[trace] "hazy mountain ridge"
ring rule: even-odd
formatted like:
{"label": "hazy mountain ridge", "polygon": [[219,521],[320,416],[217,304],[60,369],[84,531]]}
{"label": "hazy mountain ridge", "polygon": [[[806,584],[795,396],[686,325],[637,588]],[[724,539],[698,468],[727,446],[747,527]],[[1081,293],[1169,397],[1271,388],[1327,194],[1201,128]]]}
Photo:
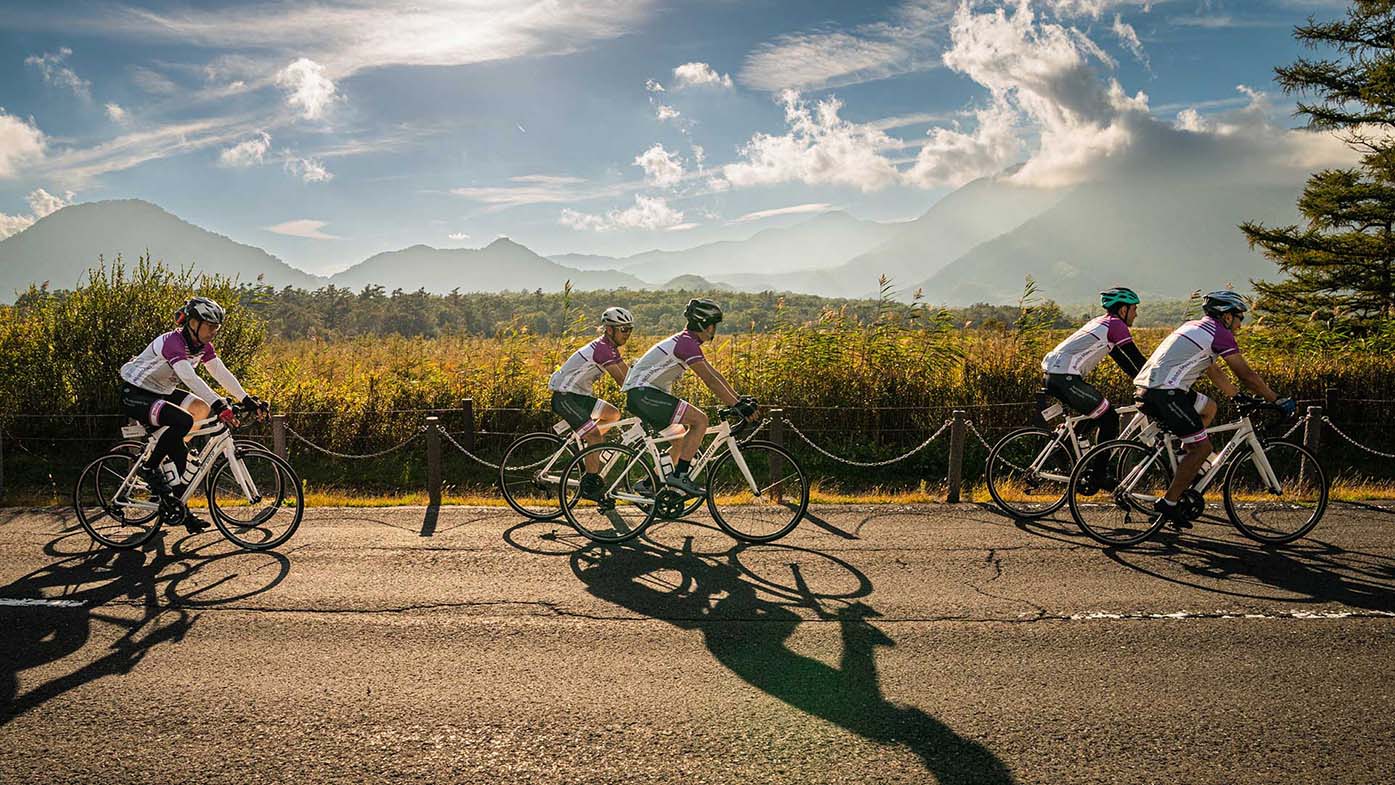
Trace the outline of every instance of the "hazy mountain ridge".
{"label": "hazy mountain ridge", "polygon": [[458,288],[462,291],[559,290],[568,279],[578,289],[648,288],[641,280],[627,274],[608,270],[598,271],[579,270],[558,264],[507,238],[499,238],[482,249],[439,249],[424,245],[416,245],[405,249],[380,253],[331,277],[329,283],[353,289],[376,284],[391,289],[415,290],[419,288],[442,294]]}

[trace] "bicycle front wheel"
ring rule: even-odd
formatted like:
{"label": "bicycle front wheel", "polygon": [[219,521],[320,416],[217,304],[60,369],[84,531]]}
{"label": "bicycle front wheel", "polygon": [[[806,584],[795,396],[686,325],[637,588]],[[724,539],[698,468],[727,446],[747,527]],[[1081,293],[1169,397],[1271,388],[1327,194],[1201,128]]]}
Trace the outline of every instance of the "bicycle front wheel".
{"label": "bicycle front wheel", "polygon": [[786,535],[796,527],[806,512],[809,501],[809,486],[803,470],[791,454],[771,442],[750,441],[739,446],[739,453],[727,452],[715,461],[707,475],[707,498],[710,513],[721,528],[738,540],[761,543],[774,541]]}
{"label": "bicycle front wheel", "polygon": [[993,446],[986,461],[986,481],[990,495],[1003,511],[1017,518],[1034,519],[1050,515],[1066,504],[1074,458],[1068,446],[1053,432],[1035,428],[1026,428],[1009,433]]}
{"label": "bicycle front wheel", "polygon": [[1171,480],[1171,470],[1163,451],[1132,440],[1115,440],[1100,444],[1086,453],[1077,464],[1070,477],[1069,505],[1073,518],[1088,536],[1106,546],[1127,547],[1144,541],[1157,532],[1164,520],[1153,512],[1153,504],[1164,496]]}
{"label": "bicycle front wheel", "polygon": [[304,514],[303,490],[300,479],[289,464],[273,453],[262,450],[245,450],[238,448],[233,462],[222,460],[209,477],[206,487],[210,515],[218,528],[227,539],[243,549],[256,551],[274,548],[286,542],[298,529]]}
{"label": "bicycle front wheel", "polygon": [[1223,485],[1224,504],[1228,517],[1241,533],[1257,541],[1270,544],[1282,544],[1292,542],[1308,534],[1322,518],[1327,504],[1329,491],[1327,477],[1314,455],[1301,445],[1285,442],[1271,442],[1263,446],[1263,460],[1270,468],[1269,473],[1263,469],[1261,455],[1251,450],[1237,455],[1227,469]]}
{"label": "bicycle front wheel", "polygon": [[[599,444],[584,449],[568,462],[561,474],[558,493],[560,505],[567,520],[579,533],[593,541],[610,544],[622,542],[638,536],[653,520],[657,512],[652,490],[659,487],[656,475],[640,453],[629,447],[613,444]],[[587,464],[592,464],[599,478],[597,486],[599,499],[581,497],[582,478],[587,472]],[[638,491],[642,481],[651,492],[645,494]]]}
{"label": "bicycle front wheel", "polygon": [[141,547],[156,534],[160,526],[159,499],[136,474],[136,457],[128,453],[112,452],[98,458],[87,465],[80,474],[73,493],[73,505],[80,524],[95,541],[107,547],[118,549],[131,549]]}
{"label": "bicycle front wheel", "polygon": [[563,515],[558,487],[562,471],[574,455],[572,444],[551,433],[539,432],[524,435],[511,444],[500,462],[498,481],[501,492],[511,508],[527,518],[540,521],[553,520]]}

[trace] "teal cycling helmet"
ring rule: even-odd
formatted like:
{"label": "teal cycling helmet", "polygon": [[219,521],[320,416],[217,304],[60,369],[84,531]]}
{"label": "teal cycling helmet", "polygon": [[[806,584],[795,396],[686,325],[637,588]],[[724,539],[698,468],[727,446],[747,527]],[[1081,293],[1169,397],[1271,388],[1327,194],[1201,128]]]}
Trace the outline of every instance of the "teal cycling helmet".
{"label": "teal cycling helmet", "polygon": [[1210,316],[1217,317],[1224,313],[1243,313],[1249,310],[1249,306],[1241,295],[1233,291],[1227,290],[1218,290],[1210,293],[1205,296],[1203,304],[1203,311]]}
{"label": "teal cycling helmet", "polygon": [[1140,303],[1139,297],[1132,289],[1125,287],[1114,287],[1100,292],[1101,305],[1104,309],[1109,310],[1117,306],[1128,305],[1136,305]]}

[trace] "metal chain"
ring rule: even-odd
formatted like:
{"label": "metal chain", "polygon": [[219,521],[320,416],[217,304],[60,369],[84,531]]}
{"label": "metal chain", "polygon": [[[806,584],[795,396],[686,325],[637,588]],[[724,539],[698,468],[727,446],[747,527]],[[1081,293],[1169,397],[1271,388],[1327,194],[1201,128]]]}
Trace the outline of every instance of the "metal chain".
{"label": "metal chain", "polygon": [[313,443],[287,425],[285,430],[293,437],[310,448],[329,456],[342,459],[363,460],[381,457],[401,449],[419,438],[426,429],[426,426],[420,426],[416,433],[397,445],[377,452],[366,454],[352,454],[337,452]]}
{"label": "metal chain", "polygon": [[1395,453],[1382,452],[1366,446],[1360,443],[1345,433],[1333,423],[1329,417],[1323,415],[1322,422],[1328,425],[1338,435],[1354,446],[1366,452],[1380,457],[1389,458],[1395,458]]}
{"label": "metal chain", "polygon": [[1292,427],[1278,438],[1281,441],[1287,439],[1301,427],[1305,425],[1310,419],[1312,415],[1305,415],[1297,420]]}
{"label": "metal chain", "polygon": [[[457,441],[450,433],[437,424],[436,428],[444,438],[458,450],[475,461],[492,469],[500,469],[500,465],[483,459],[473,453]],[[520,469],[527,469],[545,462],[546,458],[530,466],[514,467]]]}
{"label": "metal chain", "polygon": [[757,434],[771,422],[771,418],[765,418],[748,434],[747,434],[738,440],[740,444],[744,444],[754,439]]}
{"label": "metal chain", "polygon": [[904,460],[924,449],[950,427],[952,420],[946,420],[938,430],[916,447],[901,455],[887,460],[870,462],[855,461],[835,455],[815,443],[804,434],[788,418],[782,418],[782,422],[789,426],[791,430],[811,447],[828,458],[849,465],[869,468],[884,466]]}
{"label": "metal chain", "polygon": [[969,429],[973,434],[981,443],[985,449],[991,450],[992,446],[977,429],[972,420],[965,420],[966,423]]}

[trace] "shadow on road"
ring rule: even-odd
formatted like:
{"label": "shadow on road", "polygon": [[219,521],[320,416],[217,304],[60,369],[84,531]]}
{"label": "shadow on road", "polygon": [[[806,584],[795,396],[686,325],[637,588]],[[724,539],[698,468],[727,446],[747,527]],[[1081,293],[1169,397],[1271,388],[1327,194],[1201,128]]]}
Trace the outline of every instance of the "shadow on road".
{"label": "shadow on road", "polygon": [[[880,614],[863,600],[873,587],[855,566],[826,553],[786,545],[736,546],[722,553],[693,553],[693,536],[683,537],[677,547],[660,542],[675,539],[659,530],[628,546],[597,547],[569,534],[566,525],[525,523],[508,530],[504,539],[518,549],[545,555],[568,555],[574,573],[594,596],[643,615],[700,632],[712,656],[742,680],[793,707],[877,743],[901,745],[916,753],[939,783],[1013,783],[1007,767],[981,744],[963,737],[919,708],[895,704],[882,693],[876,663],[876,650],[896,643],[873,623]],[[837,668],[791,650],[787,641],[805,619],[799,609],[840,626],[843,650]]]}
{"label": "shadow on road", "polygon": [[[160,643],[180,642],[198,619],[193,610],[245,599],[273,589],[291,570],[288,555],[266,552],[252,553],[236,550],[215,533],[185,536],[163,531],[141,550],[115,551],[94,546],[83,531],[67,531],[45,545],[44,553],[59,560],[1,587],[0,593],[5,599],[59,601],[65,605],[0,606],[0,701],[0,726],[66,692],[106,676],[129,672]],[[94,653],[72,671],[19,691],[19,672],[57,662],[79,652],[98,635],[102,625],[121,632],[103,654]]]}

